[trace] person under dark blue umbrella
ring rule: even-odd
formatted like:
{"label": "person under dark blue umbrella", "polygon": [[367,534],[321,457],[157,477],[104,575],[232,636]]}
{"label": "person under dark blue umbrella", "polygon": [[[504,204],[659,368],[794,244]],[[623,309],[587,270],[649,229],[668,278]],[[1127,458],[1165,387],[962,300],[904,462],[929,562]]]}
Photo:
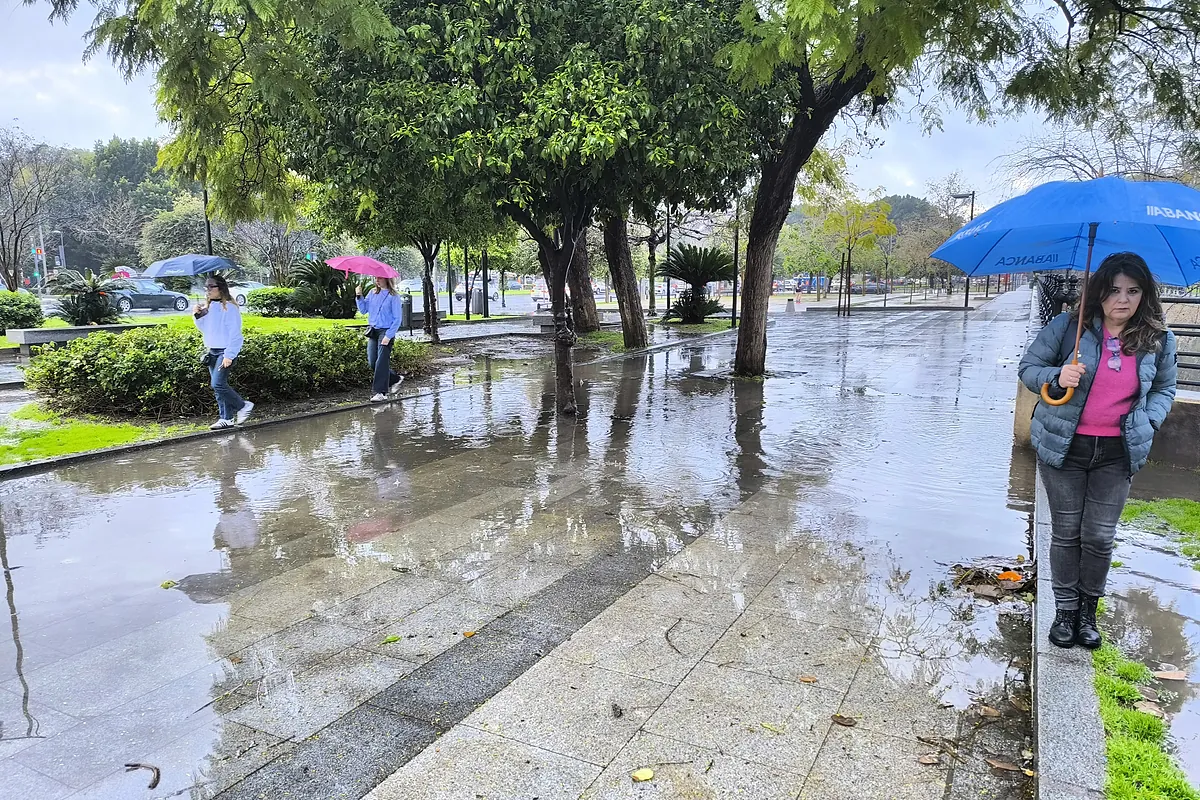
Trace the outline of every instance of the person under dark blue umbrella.
{"label": "person under dark blue umbrella", "polygon": [[206,303],[193,306],[194,325],[201,331],[207,350],[202,360],[210,371],[211,385],[219,408],[219,418],[209,429],[219,430],[243,424],[254,410],[254,403],[243,399],[228,383],[228,375],[244,344],[240,308],[231,295],[226,279],[218,274],[206,277]]}
{"label": "person under dark blue umbrella", "polygon": [[1032,391],[1050,394],[1035,410],[1030,430],[1051,512],[1050,566],[1056,614],[1048,639],[1056,646],[1098,648],[1102,640],[1096,625],[1098,600],[1105,592],[1117,524],[1130,491],[1132,477],[1147,463],[1153,439],[1171,409],[1176,392],[1177,358],[1175,336],[1167,329],[1158,289],[1145,260],[1133,252],[1118,252],[1107,256],[1085,286],[1081,307],[1053,319],[1037,336],[1019,365],[1020,380]]}

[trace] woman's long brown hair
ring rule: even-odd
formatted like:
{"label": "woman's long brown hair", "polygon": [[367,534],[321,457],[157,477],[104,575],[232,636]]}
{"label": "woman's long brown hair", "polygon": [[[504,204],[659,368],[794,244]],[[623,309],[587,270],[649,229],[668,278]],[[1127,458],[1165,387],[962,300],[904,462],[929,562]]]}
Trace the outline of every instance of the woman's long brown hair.
{"label": "woman's long brown hair", "polygon": [[1119,275],[1124,274],[1136,283],[1143,293],[1137,309],[1120,336],[1126,355],[1156,352],[1161,347],[1167,328],[1158,288],[1144,259],[1133,252],[1122,252],[1108,255],[1090,278],[1084,307],[1085,321],[1089,323],[1097,316],[1103,316],[1102,302],[1114,292],[1114,280]]}

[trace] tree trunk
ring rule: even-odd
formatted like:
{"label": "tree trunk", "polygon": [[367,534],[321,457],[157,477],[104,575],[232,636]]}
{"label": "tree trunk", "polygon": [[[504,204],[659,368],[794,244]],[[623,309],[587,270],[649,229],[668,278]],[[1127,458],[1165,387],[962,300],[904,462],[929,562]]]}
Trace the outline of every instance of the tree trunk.
{"label": "tree trunk", "polygon": [[566,285],[574,248],[570,245],[547,252],[542,251],[543,269],[547,277],[555,329],[553,336],[555,348],[555,371],[556,375],[555,390],[557,409],[560,414],[574,416],[577,410],[574,389],[572,357],[572,348],[577,338],[573,329],[566,296]]}
{"label": "tree trunk", "polygon": [[762,376],[765,371],[767,313],[771,291],[774,256],[780,232],[793,203],[798,174],[837,115],[866,90],[875,75],[870,69],[864,66],[851,76],[840,70],[829,82],[807,87],[810,105],[797,111],[778,152],[762,162],[761,176],[750,223],[743,293],[743,307],[734,367],[735,374],[743,376]]}
{"label": "tree trunk", "polygon": [[643,349],[648,343],[645,321],[640,300],[640,293],[632,262],[626,219],[622,216],[614,216],[606,221],[603,226],[604,242],[612,283],[616,293],[621,317],[624,346],[628,349]]}
{"label": "tree trunk", "polygon": [[424,268],[422,286],[422,292],[424,320],[423,329],[430,337],[431,343],[436,344],[440,343],[440,334],[438,329],[437,302],[436,288],[433,279],[433,273],[436,260],[440,247],[439,243],[413,239],[413,243],[421,253],[424,261]]}
{"label": "tree trunk", "polygon": [[574,323],[574,328],[577,335],[600,331],[600,325],[590,275],[590,261],[586,246],[582,241],[574,248],[574,255],[570,266],[568,278],[571,288],[571,307]]}
{"label": "tree trunk", "polygon": [[[772,286],[772,278],[775,250],[781,230],[790,209],[801,161],[793,169],[789,168],[785,154],[784,159],[764,162],[760,182],[750,223],[742,288],[742,307],[734,369],[735,374],[746,376],[760,376],[765,373],[766,331],[767,315]],[[811,146],[805,156],[805,160],[812,152]]]}
{"label": "tree trunk", "polygon": [[657,261],[656,252],[658,241],[654,234],[653,228],[651,228],[647,243],[648,253],[648,270],[649,276],[648,283],[649,287],[648,296],[648,316],[653,317],[657,315],[656,300],[656,293]]}

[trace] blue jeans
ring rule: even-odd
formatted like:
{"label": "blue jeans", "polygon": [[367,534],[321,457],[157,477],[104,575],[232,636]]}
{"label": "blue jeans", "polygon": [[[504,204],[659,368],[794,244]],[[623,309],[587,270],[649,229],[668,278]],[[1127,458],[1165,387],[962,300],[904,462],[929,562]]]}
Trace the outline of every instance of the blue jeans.
{"label": "blue jeans", "polygon": [[367,354],[368,362],[374,373],[372,385],[373,393],[378,394],[388,394],[389,388],[401,379],[390,367],[390,356],[392,351],[394,340],[390,340],[387,345],[381,345],[380,341],[384,336],[384,331],[380,330],[378,338],[367,337]]}
{"label": "blue jeans", "polygon": [[244,406],[246,401],[228,384],[228,374],[230,370],[222,366],[224,349],[212,349],[208,352],[216,355],[216,363],[209,367],[212,388],[218,404],[220,419],[232,420],[235,416]]}
{"label": "blue jeans", "polygon": [[1057,470],[1042,463],[1041,473],[1051,513],[1052,531],[1050,554],[1051,577],[1056,608],[1070,610],[1079,609],[1079,593],[1098,598],[1105,594],[1116,529],[1131,487],[1128,456],[1121,437],[1099,437],[1076,434],[1073,439],[1062,468]]}

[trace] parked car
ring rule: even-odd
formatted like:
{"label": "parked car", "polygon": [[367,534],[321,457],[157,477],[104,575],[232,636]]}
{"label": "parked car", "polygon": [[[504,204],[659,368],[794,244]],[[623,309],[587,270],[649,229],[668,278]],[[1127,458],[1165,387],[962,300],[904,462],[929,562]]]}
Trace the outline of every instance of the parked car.
{"label": "parked car", "polygon": [[423,294],[423,279],[408,279],[397,282],[396,287],[398,292],[413,294]]}
{"label": "parked car", "polygon": [[188,295],[168,290],[160,284],[150,279],[132,279],[128,281],[130,288],[118,290],[112,294],[111,303],[124,314],[134,309],[173,309],[177,311],[186,311],[190,304]]}
{"label": "parked car", "polygon": [[[500,292],[497,284],[494,280],[489,282],[488,286],[489,296],[492,301],[498,301],[500,298]],[[461,301],[465,298],[466,285],[460,282],[455,289],[455,299]],[[481,282],[472,281],[472,290],[479,290],[482,286]]]}
{"label": "parked car", "polygon": [[240,281],[230,284],[230,289],[234,299],[237,304],[244,307],[247,301],[247,296],[249,292],[257,289],[268,288],[265,284],[253,281]]}

